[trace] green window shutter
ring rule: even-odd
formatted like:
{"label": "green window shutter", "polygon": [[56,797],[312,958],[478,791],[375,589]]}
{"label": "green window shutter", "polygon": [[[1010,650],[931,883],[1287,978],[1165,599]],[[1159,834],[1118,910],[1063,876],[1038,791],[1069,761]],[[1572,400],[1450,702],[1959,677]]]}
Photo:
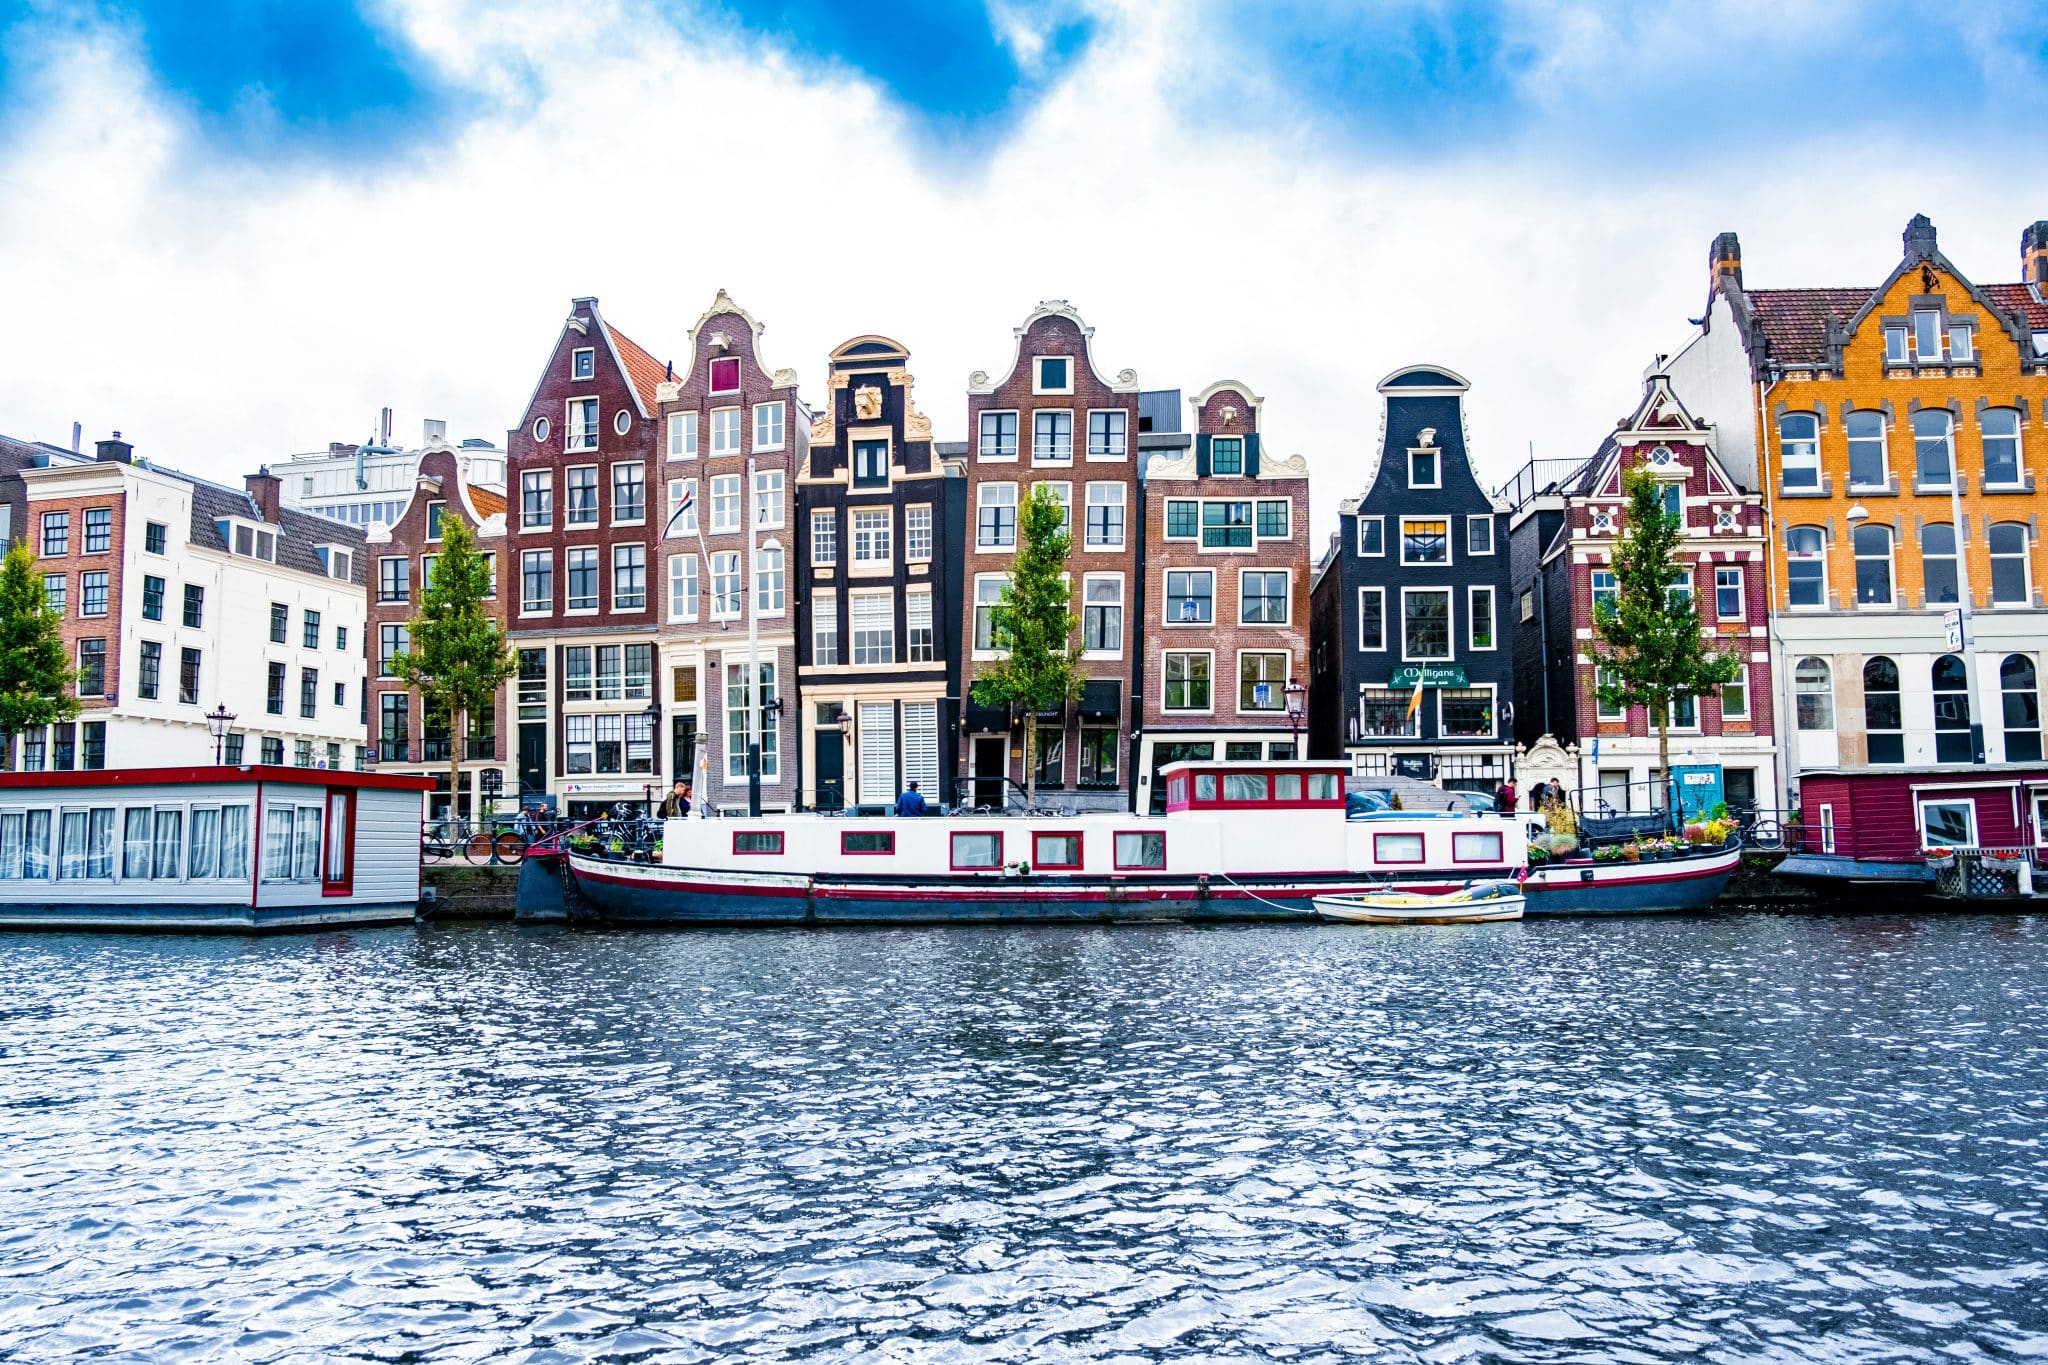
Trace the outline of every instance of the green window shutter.
{"label": "green window shutter", "polygon": [[1199,434],[1196,438],[1196,471],[1198,477],[1206,477],[1210,474],[1211,460],[1211,436]]}
{"label": "green window shutter", "polygon": [[1246,477],[1256,477],[1259,470],[1260,437],[1256,432],[1246,435],[1244,443],[1244,467],[1243,472]]}

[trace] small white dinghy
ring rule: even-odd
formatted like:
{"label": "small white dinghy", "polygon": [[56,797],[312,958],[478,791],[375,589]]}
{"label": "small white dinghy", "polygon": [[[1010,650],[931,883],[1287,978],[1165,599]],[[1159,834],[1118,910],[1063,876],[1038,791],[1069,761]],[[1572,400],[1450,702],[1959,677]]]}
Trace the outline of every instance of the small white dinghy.
{"label": "small white dinghy", "polygon": [[1474,883],[1454,892],[1430,894],[1390,890],[1351,895],[1326,895],[1313,898],[1314,909],[1326,920],[1366,924],[1415,924],[1440,925],[1519,920],[1524,916],[1525,898],[1519,884],[1511,880]]}

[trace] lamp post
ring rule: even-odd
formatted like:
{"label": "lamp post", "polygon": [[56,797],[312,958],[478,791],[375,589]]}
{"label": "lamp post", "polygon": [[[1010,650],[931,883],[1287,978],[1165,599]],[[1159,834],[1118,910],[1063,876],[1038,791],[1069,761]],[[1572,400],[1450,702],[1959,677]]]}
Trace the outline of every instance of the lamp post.
{"label": "lamp post", "polygon": [[659,760],[661,711],[658,696],[653,696],[643,713],[649,723],[650,767],[650,782],[644,785],[643,792],[647,818],[652,819],[654,814],[651,792],[659,787],[660,764]]}
{"label": "lamp post", "polygon": [[224,703],[217,703],[216,708],[205,716],[209,733],[214,740],[216,751],[216,767],[223,763],[224,742],[231,726],[237,718],[236,713],[227,712]]}
{"label": "lamp post", "polygon": [[1308,690],[1306,685],[1290,677],[1283,689],[1287,702],[1287,714],[1293,739],[1292,759],[1299,761],[1303,756],[1300,743],[1300,730],[1305,717],[1305,699]]}

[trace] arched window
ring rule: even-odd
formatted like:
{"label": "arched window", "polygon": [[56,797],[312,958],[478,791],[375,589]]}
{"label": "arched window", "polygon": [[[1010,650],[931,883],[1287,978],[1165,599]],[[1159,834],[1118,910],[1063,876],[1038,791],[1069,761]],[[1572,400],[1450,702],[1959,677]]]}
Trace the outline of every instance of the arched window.
{"label": "arched window", "polygon": [[1846,425],[1849,453],[1849,482],[1852,489],[1884,489],[1890,486],[1886,446],[1886,420],[1882,412],[1859,409],[1848,414]]}
{"label": "arched window", "polygon": [[1856,527],[1853,538],[1856,573],[1856,601],[1858,606],[1889,606],[1893,604],[1892,547],[1892,533],[1888,526],[1865,523]]}
{"label": "arched window", "polygon": [[1788,584],[1790,605],[1795,608],[1806,607],[1818,608],[1826,605],[1827,586],[1826,582],[1825,537],[1821,528],[1810,526],[1794,526],[1787,529]]}
{"label": "arched window", "polygon": [[1865,722],[1868,739],[1868,757],[1871,764],[1904,762],[1900,672],[1894,659],[1876,655],[1865,662],[1863,673]]}
{"label": "arched window", "polygon": [[1928,523],[1920,530],[1926,605],[1953,605],[1959,602],[1955,530],[1950,523]]}
{"label": "arched window", "polygon": [[1797,727],[1801,731],[1833,731],[1834,725],[1832,683],[1829,665],[1821,658],[1809,656],[1798,660],[1794,675]]}
{"label": "arched window", "polygon": [[1931,672],[1935,718],[1936,760],[1943,763],[1969,763],[1972,758],[1970,701],[1967,690],[1965,665],[1957,655],[1942,655],[1934,662]]}
{"label": "arched window", "polygon": [[1818,445],[1818,416],[1810,412],[1787,412],[1779,418],[1780,457],[1783,486],[1787,489],[1817,489],[1820,485],[1820,467]]}
{"label": "arched window", "polygon": [[2007,408],[1992,408],[1984,411],[1980,422],[1984,459],[1984,483],[1986,487],[2017,487],[2021,485],[2023,465],[2021,441],[2022,424],[2018,410]]}
{"label": "arched window", "polygon": [[1989,548],[1991,564],[1991,601],[1999,605],[2025,605],[2030,601],[2029,546],[2029,527],[2016,523],[1998,523],[1989,530]]}
{"label": "arched window", "polygon": [[1953,419],[1948,410],[1938,409],[1921,409],[1913,414],[1911,419],[1915,437],[1916,466],[1916,482],[1922,486],[1946,489],[1950,484],[1953,468]]}
{"label": "arched window", "polygon": [[2033,659],[2026,655],[2014,654],[2003,659],[2000,671],[2005,752],[2007,762],[2039,762],[2043,754],[2037,669]]}

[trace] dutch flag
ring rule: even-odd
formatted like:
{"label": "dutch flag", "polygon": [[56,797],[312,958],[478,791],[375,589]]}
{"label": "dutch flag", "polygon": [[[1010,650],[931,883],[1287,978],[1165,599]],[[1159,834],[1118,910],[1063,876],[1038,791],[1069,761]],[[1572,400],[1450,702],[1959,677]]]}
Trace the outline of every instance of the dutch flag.
{"label": "dutch flag", "polygon": [[664,537],[676,534],[678,525],[694,506],[695,492],[694,483],[685,485],[682,497],[678,501],[667,522],[664,533]]}

